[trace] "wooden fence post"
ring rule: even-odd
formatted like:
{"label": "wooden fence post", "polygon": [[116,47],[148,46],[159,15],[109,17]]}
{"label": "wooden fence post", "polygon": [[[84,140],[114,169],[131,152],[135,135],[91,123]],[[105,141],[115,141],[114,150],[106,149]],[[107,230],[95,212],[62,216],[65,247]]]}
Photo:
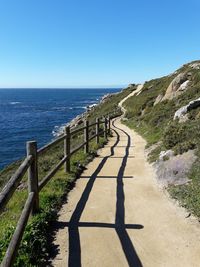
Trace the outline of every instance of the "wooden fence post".
{"label": "wooden fence post", "polygon": [[30,141],[28,142],[27,143],[27,156],[32,155],[33,159],[33,160],[28,170],[28,187],[29,193],[34,192],[35,196],[34,195],[34,200],[32,210],[32,215],[33,215],[39,211],[39,200],[38,181],[38,166],[37,147],[37,142],[35,141]]}
{"label": "wooden fence post", "polygon": [[104,137],[107,141],[107,118],[105,116],[104,120],[105,118],[104,125]]}
{"label": "wooden fence post", "polygon": [[96,118],[96,143],[99,144],[99,130],[100,126],[99,128],[100,121],[99,118]]}
{"label": "wooden fence post", "polygon": [[84,142],[86,142],[85,146],[84,147],[84,152],[87,153],[89,152],[89,124],[88,120],[85,120],[84,125],[86,128],[84,130]]}
{"label": "wooden fence post", "polygon": [[64,133],[66,136],[66,138],[64,140],[64,156],[68,156],[67,157],[65,164],[65,172],[70,172],[70,155],[69,157],[70,153],[70,138],[71,140],[70,131],[70,126],[68,126],[64,128]]}

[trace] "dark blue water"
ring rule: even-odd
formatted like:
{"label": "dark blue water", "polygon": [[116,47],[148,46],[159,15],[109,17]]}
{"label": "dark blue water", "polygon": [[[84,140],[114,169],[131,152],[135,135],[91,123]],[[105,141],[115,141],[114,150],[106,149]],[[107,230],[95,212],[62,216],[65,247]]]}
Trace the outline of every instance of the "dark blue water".
{"label": "dark blue water", "polygon": [[108,93],[118,92],[121,89],[0,89],[0,170],[4,167],[15,160],[20,158],[26,154],[25,149],[26,141],[31,140],[36,140],[38,143],[38,147],[42,146],[53,139],[53,131],[57,130],[59,127],[73,119],[77,115],[85,111],[85,107],[94,103],[98,103],[102,96]]}

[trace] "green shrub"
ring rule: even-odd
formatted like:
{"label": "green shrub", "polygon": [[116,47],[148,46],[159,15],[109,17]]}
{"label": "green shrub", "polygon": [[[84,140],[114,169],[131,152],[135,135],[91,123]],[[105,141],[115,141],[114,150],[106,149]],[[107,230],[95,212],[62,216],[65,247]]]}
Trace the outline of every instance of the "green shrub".
{"label": "green shrub", "polygon": [[185,139],[187,139],[188,132],[187,131],[187,125],[185,124],[179,124],[176,120],[174,123],[174,121],[170,123],[165,130],[163,136],[163,142],[164,146],[168,149],[170,149],[174,147],[178,144],[184,142]]}
{"label": "green shrub", "polygon": [[185,142],[178,144],[174,147],[174,149],[175,155],[182,154],[185,152],[189,151],[187,150],[195,149],[196,147],[196,143],[192,141],[185,141]]}

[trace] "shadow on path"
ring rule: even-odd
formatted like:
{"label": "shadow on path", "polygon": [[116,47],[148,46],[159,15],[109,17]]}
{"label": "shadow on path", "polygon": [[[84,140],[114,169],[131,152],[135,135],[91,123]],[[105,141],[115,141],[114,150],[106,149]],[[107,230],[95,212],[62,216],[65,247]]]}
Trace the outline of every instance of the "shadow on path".
{"label": "shadow on path", "polygon": [[131,142],[130,136],[124,131],[121,129],[113,125],[115,128],[124,133],[127,137],[127,145],[125,149],[125,155],[122,161],[117,177],[117,194],[116,199],[117,197],[116,208],[115,225],[116,231],[120,240],[122,248],[126,257],[129,266],[141,267],[143,265],[142,264],[135,250],[131,240],[126,230],[125,219],[125,209],[124,204],[125,200],[124,189],[123,178],[127,162],[129,155],[129,150]]}
{"label": "shadow on path", "polygon": [[[110,228],[115,229],[119,239],[125,256],[129,267],[142,267],[142,264],[135,250],[131,240],[128,234],[126,229],[142,229],[144,226],[137,224],[125,224],[125,209],[124,205],[125,199],[123,183],[124,173],[129,155],[129,150],[131,141],[129,136],[126,132],[121,129],[116,127],[113,120],[112,125],[115,129],[112,130],[116,133],[116,140],[114,144],[110,147],[110,155],[104,157],[94,172],[89,178],[89,180],[73,213],[69,222],[58,222],[57,225],[58,229],[61,228],[68,227],[69,239],[69,250],[68,267],[81,267],[81,247],[80,242],[79,227],[87,227]],[[103,176],[98,176],[104,165],[108,159],[114,155],[114,150],[117,146],[120,140],[120,136],[117,130],[122,132],[127,138],[127,144],[125,147],[125,156],[124,156],[120,167],[117,176],[109,177],[116,179],[117,183],[116,203],[116,207],[115,224],[109,223],[87,222],[80,222],[80,219],[89,197],[91,191],[93,187],[95,180]],[[125,179],[134,177],[129,176],[125,176]]]}

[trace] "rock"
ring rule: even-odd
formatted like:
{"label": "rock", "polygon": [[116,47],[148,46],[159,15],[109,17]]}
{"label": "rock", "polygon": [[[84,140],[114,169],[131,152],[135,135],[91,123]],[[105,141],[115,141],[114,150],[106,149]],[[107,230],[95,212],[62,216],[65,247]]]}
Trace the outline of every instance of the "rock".
{"label": "rock", "polygon": [[156,175],[159,182],[161,186],[166,187],[171,184],[175,185],[179,185],[183,184],[188,183],[189,179],[188,181],[187,175],[192,166],[196,159],[195,151],[194,150],[190,150],[180,155],[172,156],[167,160],[159,160],[154,163],[154,167],[156,171]]}
{"label": "rock", "polygon": [[174,117],[174,121],[177,117],[178,119],[187,113],[187,106],[184,106],[182,107],[178,110],[175,112]]}
{"label": "rock", "polygon": [[190,77],[191,76],[186,73],[180,73],[174,78],[168,87],[164,96],[162,99],[162,101],[167,99],[170,100],[179,95],[187,89]]}
{"label": "rock", "polygon": [[179,118],[179,122],[182,123],[188,121],[189,119],[187,114],[184,115]]}
{"label": "rock", "polygon": [[134,82],[133,84],[129,84],[126,89],[129,89],[135,87],[135,86]]}
{"label": "rock", "polygon": [[103,103],[109,99],[113,94],[107,94],[103,96],[100,102],[101,103]]}
{"label": "rock", "polygon": [[94,104],[87,106],[87,112],[93,110],[97,105],[98,104]]}
{"label": "rock", "polygon": [[187,80],[181,84],[179,88],[180,91],[182,91],[186,90],[187,86],[189,82],[189,80]]}
{"label": "rock", "polygon": [[172,150],[169,150],[165,151],[161,151],[159,156],[159,160],[163,161],[165,157],[166,159],[166,157],[169,158],[171,157],[174,156],[174,152]]}
{"label": "rock", "polygon": [[200,63],[198,62],[194,63],[193,63],[189,65],[191,68],[196,69],[200,69]]}
{"label": "rock", "polygon": [[163,95],[161,94],[159,94],[156,99],[154,103],[154,106],[160,102],[161,102],[161,101],[163,97]]}
{"label": "rock", "polygon": [[179,119],[180,123],[182,121],[184,121],[184,117],[187,118],[185,115],[188,113],[186,112],[190,112],[189,111],[198,107],[200,107],[200,98],[197,99],[192,101],[190,101],[187,105],[182,107],[175,112],[174,116],[174,120],[177,119]]}

